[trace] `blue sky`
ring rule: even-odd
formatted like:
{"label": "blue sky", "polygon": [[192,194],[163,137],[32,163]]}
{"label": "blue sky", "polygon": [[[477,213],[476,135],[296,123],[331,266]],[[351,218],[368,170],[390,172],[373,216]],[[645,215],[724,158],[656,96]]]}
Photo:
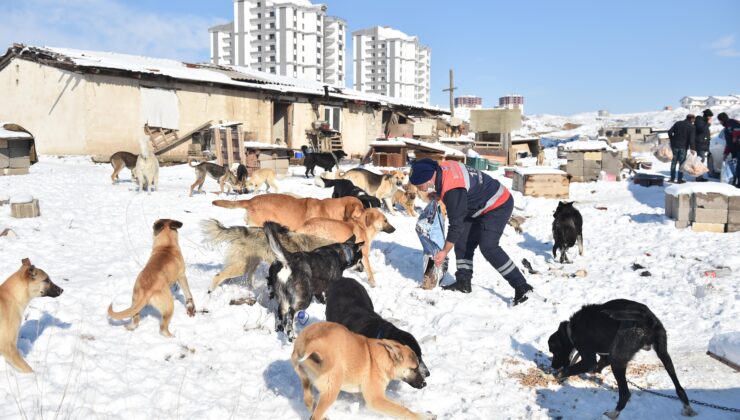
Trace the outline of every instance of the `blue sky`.
{"label": "blue sky", "polygon": [[[509,93],[524,94],[526,113],[570,114],[607,108],[611,113],[656,110],[665,105],[677,106],[681,96],[740,94],[740,2],[729,0],[708,2],[688,1],[508,1],[366,0],[327,0],[328,13],[347,19],[350,31],[376,25],[387,25],[416,36],[432,48],[432,104],[447,106],[448,69],[454,67],[457,93],[483,96],[485,105],[495,105],[499,96]],[[208,26],[232,20],[232,0],[0,0],[0,46],[8,46],[13,42],[74,48],[112,51],[204,62],[209,56],[207,32]]]}

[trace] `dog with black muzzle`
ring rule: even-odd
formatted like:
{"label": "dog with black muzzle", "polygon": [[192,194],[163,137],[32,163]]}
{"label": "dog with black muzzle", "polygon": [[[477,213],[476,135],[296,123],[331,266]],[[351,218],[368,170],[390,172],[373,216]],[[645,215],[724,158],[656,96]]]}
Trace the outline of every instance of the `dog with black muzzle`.
{"label": "dog with black muzzle", "polygon": [[583,255],[583,246],[582,227],[583,221],[580,212],[573,206],[574,202],[564,202],[560,201],[554,214],[554,218],[552,226],[552,230],[554,241],[554,245],[552,250],[553,258],[557,258],[557,250],[560,249],[560,263],[572,263],[567,255],[567,249],[577,244],[579,251],[579,255]]}
{"label": "dog with black muzzle", "polygon": [[[586,305],[572,315],[569,320],[561,322],[557,331],[550,336],[548,341],[549,349],[553,355],[551,367],[557,371],[556,377],[563,382],[570,376],[591,372],[599,372],[609,364],[619,387],[619,399],[615,410],[604,413],[609,418],[616,419],[625,407],[630,397],[626,376],[627,364],[640,349],[648,350],[652,347],[665,367],[676,389],[676,392],[684,407],[682,414],[686,416],[692,416],[696,414],[690,405],[685,391],[679,383],[672,361],[667,350],[667,333],[659,319],[644,304],[624,299],[617,299],[602,304]],[[576,351],[582,360],[575,363]]]}
{"label": "dog with black muzzle", "polygon": [[365,288],[356,280],[344,277],[330,284],[326,294],[326,320],[344,325],[351,331],[369,338],[394,340],[412,349],[418,358],[418,371],[425,379],[430,373],[423,360],[421,347],[413,335],[406,331],[400,329],[376,313],[371,299]]}
{"label": "dog with black muzzle", "polygon": [[274,293],[278,304],[276,319],[276,331],[284,331],[291,342],[295,337],[293,322],[296,312],[307,309],[311,302],[312,297],[316,297],[319,302],[325,302],[324,294],[332,282],[342,278],[344,270],[358,265],[362,256],[361,251],[363,243],[355,243],[354,235],[342,243],[336,243],[305,252],[288,252],[279,240],[279,236],[286,233],[287,229],[273,222],[266,222],[263,227],[266,236],[276,259],[269,268],[268,279],[268,285]]}
{"label": "dog with black muzzle", "polygon": [[12,367],[23,373],[33,373],[32,369],[18,352],[17,345],[18,332],[23,318],[23,313],[29,302],[35,297],[57,297],[64,293],[62,289],[52,282],[47,273],[31,264],[29,258],[23,258],[21,268],[13,274],[0,285],[0,352]]}
{"label": "dog with black muzzle", "polygon": [[[431,420],[437,417],[431,413],[414,412],[400,404],[386,398],[386,388],[391,380],[402,380],[418,390],[426,385],[424,378],[419,372],[419,362],[415,354],[409,347],[391,340],[372,339],[352,332],[342,325],[331,322],[319,322],[309,326],[302,331],[295,343],[291,359],[291,363],[302,384],[304,403],[311,412],[311,419],[325,419],[324,414],[336,400],[340,392],[361,393],[368,408],[391,417],[418,420]],[[311,386],[317,389],[320,397],[315,405]]]}

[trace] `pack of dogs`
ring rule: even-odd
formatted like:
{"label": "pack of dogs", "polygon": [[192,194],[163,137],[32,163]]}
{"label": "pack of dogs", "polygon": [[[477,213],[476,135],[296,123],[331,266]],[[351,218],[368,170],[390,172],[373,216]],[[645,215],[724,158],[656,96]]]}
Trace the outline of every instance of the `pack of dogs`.
{"label": "pack of dogs", "polygon": [[[248,287],[254,288],[253,277],[260,263],[269,265],[266,284],[275,312],[275,329],[293,343],[291,363],[302,385],[304,403],[314,419],[322,419],[341,391],[361,394],[368,408],[391,417],[414,419],[434,419],[434,414],[415,412],[387,398],[386,389],[391,381],[398,380],[420,390],[431,373],[424,361],[421,345],[413,333],[403,330],[377,313],[365,285],[353,278],[345,277],[346,270],[367,274],[367,285],[376,286],[368,255],[376,234],[396,231],[380,208],[384,204],[387,212],[394,213],[394,204],[399,204],[413,217],[415,200],[424,196],[412,186],[402,184],[406,175],[401,170],[381,175],[358,168],[339,173],[337,179],[317,177],[317,185],[334,189],[332,198],[318,199],[275,193],[258,195],[244,200],[214,200],[213,206],[243,209],[246,226],[225,226],[213,218],[200,223],[205,245],[224,248],[223,269],[212,279],[209,294],[228,280],[246,276]],[[667,332],[658,318],[643,304],[619,298],[602,304],[586,305],[560,324],[548,341],[552,369],[557,379],[564,382],[570,376],[598,372],[609,365],[618,385],[619,398],[615,409],[604,413],[608,418],[617,418],[630,398],[626,377],[627,365],[639,350],[654,349],[673,382],[685,416],[695,415],[667,351]],[[111,321],[129,320],[125,327],[132,331],[139,325],[143,308],[150,305],[161,313],[160,335],[173,337],[168,327],[176,309],[172,288],[177,283],[185,298],[185,311],[191,318],[196,312],[177,233],[184,224],[174,219],[158,219],[152,227],[152,253],[134,283],[130,307],[116,312],[110,304],[107,313]],[[25,307],[35,297],[59,297],[62,291],[45,272],[23,258],[21,267],[0,285],[0,354],[19,372],[33,372],[17,350],[17,338]],[[246,168],[237,167],[235,172],[213,162],[190,163],[197,176],[189,192],[199,191],[208,176],[218,181],[221,188],[240,192],[251,186],[254,191],[261,184],[276,191],[274,171],[255,172],[248,178]],[[572,202],[559,202],[553,218],[553,259],[560,250],[560,263],[570,263],[566,250],[577,245],[583,255],[583,218]],[[123,168],[129,168],[141,189],[158,185],[158,166],[155,154],[119,152],[111,157],[114,184]],[[307,309],[314,299],[325,306],[325,321],[312,323],[297,333],[295,325],[298,313]],[[329,172],[343,156],[306,152],[306,176],[317,166]],[[315,400],[312,388],[320,394]]]}

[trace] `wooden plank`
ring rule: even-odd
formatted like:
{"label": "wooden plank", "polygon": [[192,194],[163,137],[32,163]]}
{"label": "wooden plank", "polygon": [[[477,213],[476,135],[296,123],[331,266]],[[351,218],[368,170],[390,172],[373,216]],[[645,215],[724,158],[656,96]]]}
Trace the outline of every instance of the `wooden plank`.
{"label": "wooden plank", "polygon": [[226,132],[226,140],[227,158],[224,166],[230,168],[234,162],[234,155],[233,144],[232,131],[230,127],[227,127]]}
{"label": "wooden plank", "polygon": [[220,131],[220,128],[212,129],[213,133],[213,141],[216,147],[216,155],[218,165],[223,165],[223,148]]}
{"label": "wooden plank", "polygon": [[725,364],[733,369],[737,372],[740,372],[740,365],[736,364],[729,360],[721,356],[715,354],[708,350],[706,354],[718,361]]}
{"label": "wooden plank", "polygon": [[238,130],[238,145],[239,151],[240,163],[245,163],[246,161],[246,150],[244,146],[244,134],[243,130],[239,129]]}

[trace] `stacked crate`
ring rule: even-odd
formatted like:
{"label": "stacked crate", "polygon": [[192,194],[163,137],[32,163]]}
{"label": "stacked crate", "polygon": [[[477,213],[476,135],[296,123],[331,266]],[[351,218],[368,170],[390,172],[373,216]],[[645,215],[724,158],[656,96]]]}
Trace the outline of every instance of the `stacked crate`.
{"label": "stacked crate", "polygon": [[513,175],[512,190],[521,192],[524,195],[528,196],[552,198],[569,198],[569,181],[566,173],[560,170],[537,167],[533,168],[518,168],[514,170]]}
{"label": "stacked crate", "polygon": [[567,163],[564,169],[570,175],[573,182],[589,182],[599,180],[601,170],[616,177],[622,169],[622,162],[619,152],[603,151],[570,151],[566,153]]}
{"label": "stacked crate", "polygon": [[0,175],[21,175],[29,173],[29,168],[31,164],[30,159],[30,154],[31,140],[23,139],[0,139]]}
{"label": "stacked crate", "polygon": [[730,196],[716,192],[696,192],[673,195],[666,193],[665,200],[665,215],[674,220],[676,228],[684,228],[691,226],[693,231],[702,232],[740,232],[740,196]]}

